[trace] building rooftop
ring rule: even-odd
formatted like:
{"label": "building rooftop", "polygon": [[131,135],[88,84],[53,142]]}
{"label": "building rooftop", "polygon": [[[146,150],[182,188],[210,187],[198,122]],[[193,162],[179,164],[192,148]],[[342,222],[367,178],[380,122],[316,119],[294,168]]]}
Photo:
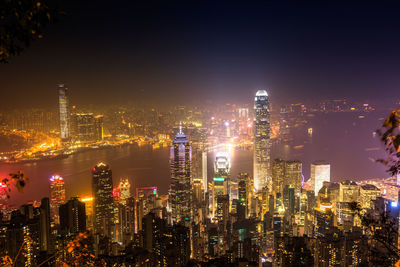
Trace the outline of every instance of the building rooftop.
{"label": "building rooftop", "polygon": [[256,94],[256,96],[268,96],[268,94],[266,90],[258,90]]}
{"label": "building rooftop", "polygon": [[361,188],[364,190],[379,190],[375,185],[369,184],[364,184],[366,185],[362,185]]}

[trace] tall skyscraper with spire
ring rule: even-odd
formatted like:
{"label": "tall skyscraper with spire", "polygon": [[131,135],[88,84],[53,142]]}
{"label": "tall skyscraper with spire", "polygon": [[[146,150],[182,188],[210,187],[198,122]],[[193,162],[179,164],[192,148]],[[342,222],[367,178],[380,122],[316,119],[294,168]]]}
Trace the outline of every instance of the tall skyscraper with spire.
{"label": "tall skyscraper with spire", "polygon": [[179,130],[170,149],[170,162],[171,182],[171,186],[169,194],[169,201],[171,206],[172,218],[173,223],[178,223],[184,221],[190,221],[192,216],[191,215],[191,179],[192,149],[188,140],[182,131],[182,127],[180,124]]}
{"label": "tall skyscraper with spire", "polygon": [[59,105],[59,111],[60,131],[60,136],[63,142],[64,141],[68,141],[70,138],[70,134],[69,105],[68,95],[67,92],[68,90],[63,83],[58,85]]}
{"label": "tall skyscraper with spire", "polygon": [[271,146],[270,139],[270,108],[269,99],[267,91],[263,90],[258,90],[255,97],[254,106],[254,159],[253,157],[254,171],[253,173],[254,177],[254,186],[256,190],[261,190],[265,186],[270,187],[271,181],[270,158],[270,150]]}

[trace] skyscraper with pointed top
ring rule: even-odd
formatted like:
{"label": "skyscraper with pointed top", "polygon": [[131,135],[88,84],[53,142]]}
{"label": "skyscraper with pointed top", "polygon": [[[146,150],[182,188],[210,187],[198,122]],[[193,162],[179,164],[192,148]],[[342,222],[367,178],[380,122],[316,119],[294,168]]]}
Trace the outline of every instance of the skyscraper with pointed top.
{"label": "skyscraper with pointed top", "polygon": [[180,124],[179,131],[176,135],[170,150],[170,161],[171,183],[169,198],[172,216],[172,222],[177,223],[187,221],[191,221],[191,181],[192,149],[188,140],[182,130],[182,126]]}
{"label": "skyscraper with pointed top", "polygon": [[254,106],[254,153],[253,164],[254,186],[257,191],[262,189],[265,186],[270,187],[271,181],[270,158],[271,143],[270,142],[270,109],[269,98],[268,94],[266,90],[258,90],[255,97]]}

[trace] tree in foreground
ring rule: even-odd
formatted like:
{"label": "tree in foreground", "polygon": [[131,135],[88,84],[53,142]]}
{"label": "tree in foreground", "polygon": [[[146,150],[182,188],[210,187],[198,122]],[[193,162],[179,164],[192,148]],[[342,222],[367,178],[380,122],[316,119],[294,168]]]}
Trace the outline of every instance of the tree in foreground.
{"label": "tree in foreground", "polygon": [[53,0],[0,0],[0,63],[8,63],[12,57],[18,55],[32,43],[30,42],[43,38],[44,30],[46,26],[55,22],[63,14],[57,6],[57,1]]}

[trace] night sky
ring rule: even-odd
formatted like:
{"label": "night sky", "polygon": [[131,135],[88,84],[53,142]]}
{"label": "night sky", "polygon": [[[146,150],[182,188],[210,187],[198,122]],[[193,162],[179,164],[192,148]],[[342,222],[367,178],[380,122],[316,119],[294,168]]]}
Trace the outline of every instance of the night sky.
{"label": "night sky", "polygon": [[65,82],[71,90],[71,100],[74,104],[135,103],[142,100],[159,105],[167,103],[176,104],[189,103],[200,104],[207,100],[244,103],[250,102],[257,88],[268,88],[271,98],[281,101],[291,101],[320,100],[330,98],[352,98],[361,101],[399,97],[400,45],[400,7],[379,1],[374,4],[361,1],[326,1],[291,4],[280,1],[226,1],[155,1],[60,1],[60,6],[68,14],[57,23],[48,27],[44,39],[35,42],[19,56],[12,59],[11,63],[0,65],[0,97],[4,105],[13,107],[17,105],[56,107],[56,83]]}

